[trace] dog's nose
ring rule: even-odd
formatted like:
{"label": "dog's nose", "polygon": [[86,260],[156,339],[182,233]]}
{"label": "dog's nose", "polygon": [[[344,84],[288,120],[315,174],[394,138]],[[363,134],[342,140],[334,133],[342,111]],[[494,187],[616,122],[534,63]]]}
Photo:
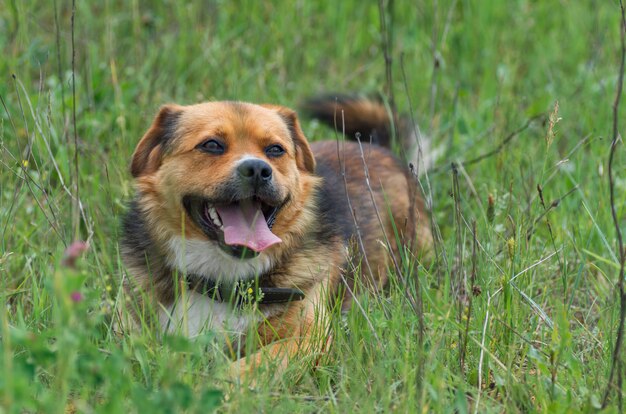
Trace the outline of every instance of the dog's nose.
{"label": "dog's nose", "polygon": [[237,168],[238,175],[246,182],[256,187],[270,181],[272,177],[272,169],[270,165],[264,161],[259,159],[249,159],[240,163]]}

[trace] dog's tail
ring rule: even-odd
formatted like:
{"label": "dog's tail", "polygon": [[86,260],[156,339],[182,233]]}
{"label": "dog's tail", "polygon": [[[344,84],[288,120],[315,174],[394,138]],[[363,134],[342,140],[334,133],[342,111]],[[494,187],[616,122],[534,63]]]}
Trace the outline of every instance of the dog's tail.
{"label": "dog's tail", "polygon": [[388,148],[391,146],[392,128],[397,128],[397,117],[391,113],[382,101],[353,95],[337,95],[329,94],[312,98],[302,103],[302,109],[307,115],[324,123],[333,128],[339,133],[345,133],[347,139],[356,140],[357,138],[363,142],[371,142]]}
{"label": "dog's tail", "polygon": [[433,146],[429,136],[421,134],[418,127],[413,123],[412,118],[395,114],[379,99],[373,99],[355,95],[328,94],[309,99],[300,106],[305,114],[326,124],[341,134],[345,132],[345,138],[353,140],[358,139],[362,142],[370,142],[391,149],[393,132],[397,138],[395,149],[399,151],[403,160],[416,166],[419,173],[431,168],[440,151]]}

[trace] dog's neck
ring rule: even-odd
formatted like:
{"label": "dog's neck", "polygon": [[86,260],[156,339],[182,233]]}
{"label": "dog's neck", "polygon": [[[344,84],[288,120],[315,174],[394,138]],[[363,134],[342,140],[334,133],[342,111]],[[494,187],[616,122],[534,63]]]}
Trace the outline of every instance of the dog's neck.
{"label": "dog's neck", "polygon": [[249,259],[241,259],[233,257],[224,252],[213,242],[198,240],[187,240],[177,237],[171,239],[169,246],[171,254],[170,263],[173,269],[177,269],[180,274],[186,274],[186,279],[187,286],[195,291],[220,302],[229,302],[240,308],[246,303],[270,304],[296,301],[304,299],[304,294],[302,290],[275,286],[271,278],[275,265],[269,256],[263,255]]}
{"label": "dog's neck", "polygon": [[275,266],[270,256],[263,254],[251,259],[241,259],[233,257],[222,251],[216,243],[208,240],[190,239],[185,239],[179,236],[172,236],[169,241],[167,247],[169,264],[172,269],[176,269],[183,274],[193,274],[225,284],[232,284],[241,280],[253,279],[260,275],[268,273]]}

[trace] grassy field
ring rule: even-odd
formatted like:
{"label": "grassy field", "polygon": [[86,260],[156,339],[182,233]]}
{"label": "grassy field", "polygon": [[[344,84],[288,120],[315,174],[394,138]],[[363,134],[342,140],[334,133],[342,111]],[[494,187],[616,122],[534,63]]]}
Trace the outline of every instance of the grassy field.
{"label": "grassy field", "polygon": [[[416,122],[442,152],[432,171],[420,180],[432,198],[433,219],[440,231],[437,260],[431,268],[418,267],[419,285],[392,283],[387,298],[360,297],[361,306],[334,321],[335,346],[317,369],[306,356],[292,363],[284,377],[258,372],[257,388],[237,387],[223,380],[227,359],[208,334],[192,342],[176,335],[161,339],[146,333],[118,337],[112,330],[112,316],[122,301],[118,280],[124,269],[119,256],[119,222],[133,191],[128,166],[131,153],[161,103],[227,99],[277,103],[294,107],[307,96],[328,91],[377,93],[387,91],[379,2],[249,1],[126,1],[76,2],[73,31],[71,2],[7,0],[0,3],[0,235],[0,412],[323,412],[599,412],[609,373],[618,320],[618,257],[609,201],[607,169],[619,59],[619,4],[615,1],[396,1],[385,7],[391,45],[393,92],[399,112],[414,113]],[[626,231],[626,154],[620,146],[615,161],[617,212]],[[64,265],[64,250],[74,240],[89,241],[89,248],[73,267]],[[311,140],[333,138],[332,131],[306,120],[303,129]],[[420,341],[419,318],[406,297],[422,297],[425,335]],[[476,163],[460,164],[456,176],[448,166],[492,152],[509,136],[503,149]],[[608,402],[607,413],[619,410],[615,391]],[[545,115],[523,128],[537,114]]]}

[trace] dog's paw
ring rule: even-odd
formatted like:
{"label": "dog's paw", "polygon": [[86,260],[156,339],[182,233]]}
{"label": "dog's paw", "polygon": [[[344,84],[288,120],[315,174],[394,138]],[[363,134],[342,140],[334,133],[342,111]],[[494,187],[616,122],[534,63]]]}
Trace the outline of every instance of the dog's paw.
{"label": "dog's paw", "polygon": [[228,368],[226,374],[228,378],[229,382],[240,386],[255,387],[254,368],[245,357],[238,360],[231,363]]}

